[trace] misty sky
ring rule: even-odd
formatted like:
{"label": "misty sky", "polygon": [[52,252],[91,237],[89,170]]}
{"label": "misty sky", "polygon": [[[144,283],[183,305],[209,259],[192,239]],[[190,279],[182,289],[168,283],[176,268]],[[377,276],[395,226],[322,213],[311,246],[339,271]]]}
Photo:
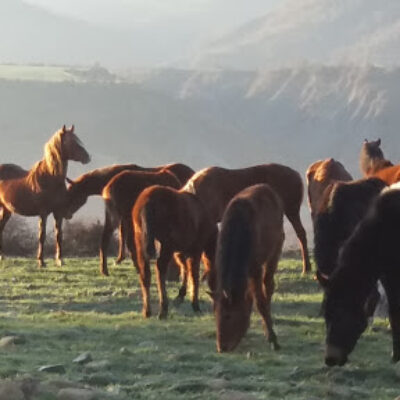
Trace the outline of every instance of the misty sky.
{"label": "misty sky", "polygon": [[156,43],[157,37],[162,36],[163,46],[167,48],[170,57],[166,58],[161,49],[159,60],[156,54],[152,54],[151,47],[148,51],[149,55],[143,55],[144,64],[153,62],[157,64],[162,59],[168,64],[179,63],[181,58],[189,56],[205,43],[255,18],[262,16],[273,8],[280,0],[136,0],[23,0],[24,3],[39,6],[46,10],[61,16],[65,16],[87,22],[96,26],[133,33],[141,38],[142,48]]}

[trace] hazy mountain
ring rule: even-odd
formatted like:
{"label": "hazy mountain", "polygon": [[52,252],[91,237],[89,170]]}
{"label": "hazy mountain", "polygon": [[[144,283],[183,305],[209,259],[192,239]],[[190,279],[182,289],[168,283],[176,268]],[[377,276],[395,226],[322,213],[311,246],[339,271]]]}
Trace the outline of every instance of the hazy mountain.
{"label": "hazy mountain", "polygon": [[305,62],[330,63],[339,64],[345,62],[358,64],[375,64],[389,66],[398,65],[397,49],[400,45],[400,3],[396,0],[308,0],[286,0],[263,16],[252,20],[211,42],[198,54],[193,63],[197,68],[246,69],[275,68],[285,66],[300,65]]}

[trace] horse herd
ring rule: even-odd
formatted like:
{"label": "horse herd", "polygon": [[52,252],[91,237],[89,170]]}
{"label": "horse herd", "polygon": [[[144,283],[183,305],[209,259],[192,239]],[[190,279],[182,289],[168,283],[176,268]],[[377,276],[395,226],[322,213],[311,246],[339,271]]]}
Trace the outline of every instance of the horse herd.
{"label": "horse herd", "polygon": [[[68,160],[89,163],[90,156],[74,132],[74,126],[67,128],[63,126],[45,145],[43,158],[28,171],[14,164],[0,164],[0,258],[3,254],[2,233],[12,213],[39,217],[39,244],[37,256],[39,267],[45,266],[43,251],[48,214],[53,214],[55,222],[56,262],[62,266],[62,220],[70,218],[93,195],[101,195],[105,204],[105,218],[100,247],[100,273],[108,276],[107,249],[113,231],[119,228],[119,251],[117,263],[125,259],[125,246],[139,275],[143,302],[143,315],[148,318],[152,313],[150,303],[151,259],[155,257],[159,300],[159,319],[168,316],[168,299],[165,282],[169,264],[174,261],[181,269],[181,285],[177,299],[183,302],[189,281],[191,285],[191,302],[194,311],[199,311],[200,260],[204,265],[204,277],[208,283],[216,317],[217,347],[218,352],[232,351],[248,330],[253,302],[262,316],[266,336],[273,349],[280,349],[271,318],[271,300],[274,289],[274,278],[284,241],[283,216],[288,218],[300,242],[304,273],[311,271],[306,234],[300,218],[300,209],[303,198],[303,183],[299,173],[285,165],[267,164],[238,169],[211,167],[195,172],[188,166],[178,163],[146,168],[134,164],[118,165],[97,169],[72,180],[67,178]],[[314,229],[314,252],[317,269],[316,277],[324,289],[323,311],[326,322],[326,350],[325,361],[327,365],[343,365],[367,325],[368,316],[372,313],[379,297],[376,281],[380,280],[387,294],[393,339],[393,361],[400,360],[400,295],[396,285],[400,282],[400,270],[395,268],[400,260],[395,244],[400,218],[400,191],[389,185],[400,180],[400,168],[385,159],[379,141],[363,143],[359,164],[365,178],[355,182],[340,162],[330,159],[316,162],[307,169],[308,198]]]}

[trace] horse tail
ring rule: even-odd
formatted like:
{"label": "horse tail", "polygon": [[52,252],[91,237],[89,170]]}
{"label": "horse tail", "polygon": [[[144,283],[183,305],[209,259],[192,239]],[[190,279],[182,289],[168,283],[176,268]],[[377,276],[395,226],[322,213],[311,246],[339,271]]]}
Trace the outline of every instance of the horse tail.
{"label": "horse tail", "polygon": [[230,296],[239,296],[243,295],[247,287],[248,264],[252,254],[253,241],[252,218],[253,211],[251,206],[245,199],[237,199],[228,208],[223,218],[221,230],[218,241],[216,255],[217,270],[218,278],[218,290]]}
{"label": "horse tail", "polygon": [[154,242],[155,238],[153,230],[153,225],[154,213],[150,204],[148,202],[140,209],[140,229],[137,231],[140,235],[140,240],[143,257],[147,260],[149,260],[156,257],[156,251]]}

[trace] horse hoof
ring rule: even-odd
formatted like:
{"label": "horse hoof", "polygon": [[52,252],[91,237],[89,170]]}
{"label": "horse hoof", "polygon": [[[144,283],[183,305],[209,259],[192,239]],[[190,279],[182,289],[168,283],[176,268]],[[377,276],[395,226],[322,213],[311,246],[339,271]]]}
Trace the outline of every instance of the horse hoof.
{"label": "horse hoof", "polygon": [[159,320],[162,320],[167,318],[168,312],[167,310],[163,310],[159,312],[158,317]]}
{"label": "horse hoof", "polygon": [[274,351],[278,351],[282,348],[280,346],[277,342],[273,342],[272,344],[271,342],[271,349]]}
{"label": "horse hoof", "polygon": [[101,275],[108,277],[109,275],[109,273],[107,269],[101,269],[100,271]]}
{"label": "horse hoof", "polygon": [[178,294],[174,301],[174,304],[177,306],[181,305],[183,303],[184,299],[180,294]]}
{"label": "horse hoof", "polygon": [[151,310],[149,310],[143,309],[142,313],[144,318],[148,318],[151,317]]}
{"label": "horse hoof", "polygon": [[397,363],[400,359],[400,354],[393,354],[392,357],[392,361],[393,363]]}
{"label": "horse hoof", "polygon": [[195,313],[201,313],[201,310],[198,304],[192,304],[192,308]]}
{"label": "horse hoof", "polygon": [[115,265],[120,265],[125,258],[117,258],[114,262]]}
{"label": "horse hoof", "polygon": [[47,266],[45,262],[43,261],[38,261],[38,268],[45,268]]}
{"label": "horse hoof", "polygon": [[61,259],[56,259],[56,265],[57,267],[61,267],[65,265],[64,261]]}

